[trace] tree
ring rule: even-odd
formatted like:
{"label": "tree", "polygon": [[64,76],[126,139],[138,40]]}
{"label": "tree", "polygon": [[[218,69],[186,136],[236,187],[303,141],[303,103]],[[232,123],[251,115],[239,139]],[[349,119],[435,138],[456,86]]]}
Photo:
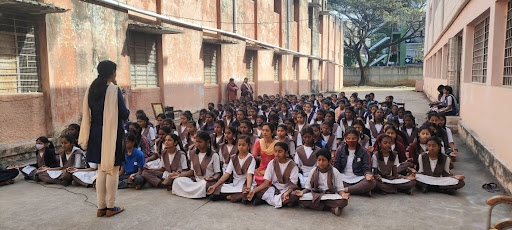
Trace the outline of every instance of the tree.
{"label": "tree", "polygon": [[[425,25],[425,0],[329,0],[330,8],[338,13],[345,21],[344,44],[345,52],[351,57],[355,58],[361,73],[361,79],[359,85],[366,85],[367,81],[367,75],[370,65],[381,53],[385,49],[409,39],[420,37]],[[390,28],[402,30],[400,37],[393,37],[374,48],[370,51],[366,40],[389,36]],[[362,51],[365,55],[361,55]]]}

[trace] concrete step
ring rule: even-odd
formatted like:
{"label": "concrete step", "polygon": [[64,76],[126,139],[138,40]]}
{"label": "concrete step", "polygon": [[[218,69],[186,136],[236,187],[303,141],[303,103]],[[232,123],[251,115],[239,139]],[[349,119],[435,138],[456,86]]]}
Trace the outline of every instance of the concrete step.
{"label": "concrete step", "polygon": [[460,116],[447,116],[446,119],[446,123],[447,127],[449,125],[457,125],[459,120],[461,120]]}
{"label": "concrete step", "polygon": [[454,135],[458,133],[458,125],[448,125],[445,127],[449,128],[450,128],[450,129]]}

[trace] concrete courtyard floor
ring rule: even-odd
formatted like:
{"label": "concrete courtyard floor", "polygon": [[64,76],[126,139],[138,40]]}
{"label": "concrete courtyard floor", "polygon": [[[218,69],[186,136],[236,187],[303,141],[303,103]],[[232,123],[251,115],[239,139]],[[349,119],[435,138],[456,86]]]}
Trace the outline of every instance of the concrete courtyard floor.
{"label": "concrete courtyard floor", "polygon": [[[484,200],[504,192],[489,193],[481,188],[482,184],[496,181],[486,168],[456,134],[455,141],[460,151],[459,158],[455,165],[454,173],[466,175],[466,186],[454,195],[431,193],[422,194],[414,190],[412,195],[398,194],[381,195],[376,193],[371,197],[352,196],[347,207],[343,210],[341,216],[336,216],[328,212],[322,212],[303,209],[299,207],[276,209],[266,205],[257,206],[237,204],[223,201],[219,202],[212,202],[205,199],[188,199],[175,196],[165,190],[145,187],[141,190],[118,190],[117,204],[126,207],[125,212],[110,218],[96,218],[96,197],[94,189],[74,186],[65,187],[58,185],[39,184],[25,181],[19,176],[14,184],[0,187],[0,229],[225,229],[375,229],[485,229],[488,208]],[[388,95],[394,95],[397,102],[406,102],[406,109],[413,111],[419,123],[425,121],[425,114],[428,108],[428,101],[422,92],[414,92],[411,88],[381,89],[355,88],[346,88],[347,96],[354,91],[358,91],[360,96],[373,91],[379,101]],[[493,221],[512,216],[511,206],[503,205],[496,208],[493,217]]]}

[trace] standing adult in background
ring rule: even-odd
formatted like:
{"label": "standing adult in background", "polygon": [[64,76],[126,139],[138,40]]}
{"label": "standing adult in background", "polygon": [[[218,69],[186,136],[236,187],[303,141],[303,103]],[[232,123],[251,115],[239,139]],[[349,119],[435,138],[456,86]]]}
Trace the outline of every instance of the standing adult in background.
{"label": "standing adult in background", "polygon": [[244,81],[241,87],[241,96],[244,97],[248,97],[249,101],[253,101],[253,94],[254,92],[252,87],[249,83],[248,85],[248,78],[244,78]]}
{"label": "standing adult in background", "polygon": [[234,79],[232,78],[230,78],[227,86],[228,96],[228,103],[232,101],[232,100],[236,100],[237,94],[238,89],[239,89],[237,85],[234,83]]}
{"label": "standing adult in background", "polygon": [[116,63],[106,60],[99,63],[97,67],[98,76],[92,83],[86,92],[83,104],[83,116],[79,138],[79,142],[84,149],[87,150],[87,161],[98,164],[98,173],[96,181],[97,205],[98,206],[97,215],[99,217],[105,216],[109,217],[122,212],[125,208],[115,206],[120,166],[124,159],[123,147],[124,145],[124,130],[122,125],[122,121],[128,119],[129,111],[124,102],[122,93],[118,86],[114,84],[116,80]]}

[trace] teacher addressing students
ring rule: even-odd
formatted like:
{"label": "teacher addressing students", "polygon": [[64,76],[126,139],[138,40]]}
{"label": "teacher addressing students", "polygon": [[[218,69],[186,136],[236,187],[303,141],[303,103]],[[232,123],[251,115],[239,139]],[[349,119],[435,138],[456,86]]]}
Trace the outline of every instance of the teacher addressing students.
{"label": "teacher addressing students", "polygon": [[97,215],[99,217],[105,216],[110,217],[121,212],[125,209],[115,205],[119,174],[119,169],[121,164],[124,160],[123,145],[124,147],[124,130],[121,122],[129,117],[129,111],[124,102],[121,90],[116,84],[116,70],[117,66],[113,61],[106,60],[100,62],[97,67],[98,76],[86,91],[83,104],[83,114],[81,128],[79,137],[79,143],[87,152],[87,161],[98,164],[98,174],[96,180],[97,206],[98,206]]}

